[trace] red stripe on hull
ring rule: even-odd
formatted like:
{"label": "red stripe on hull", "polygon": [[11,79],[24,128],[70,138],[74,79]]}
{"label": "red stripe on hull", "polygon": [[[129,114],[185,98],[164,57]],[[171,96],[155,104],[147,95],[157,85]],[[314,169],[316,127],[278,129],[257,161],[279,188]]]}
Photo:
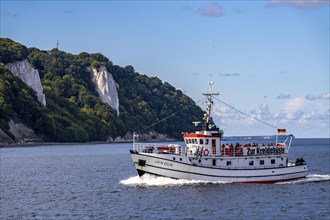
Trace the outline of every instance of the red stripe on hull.
{"label": "red stripe on hull", "polygon": [[280,180],[271,180],[259,181],[243,182],[241,183],[248,184],[268,184],[280,182],[283,182],[297,179],[306,178],[304,177],[301,177],[297,178],[290,179]]}

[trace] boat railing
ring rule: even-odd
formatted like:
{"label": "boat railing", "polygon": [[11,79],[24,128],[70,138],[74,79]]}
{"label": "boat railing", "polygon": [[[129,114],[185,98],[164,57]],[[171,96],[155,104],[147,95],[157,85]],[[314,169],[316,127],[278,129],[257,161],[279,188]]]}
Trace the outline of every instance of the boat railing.
{"label": "boat railing", "polygon": [[133,143],[133,150],[137,151],[138,152],[147,153],[166,154],[180,155],[182,156],[186,154],[186,148],[177,144],[172,144],[164,145],[152,143],[135,143],[137,142]]}

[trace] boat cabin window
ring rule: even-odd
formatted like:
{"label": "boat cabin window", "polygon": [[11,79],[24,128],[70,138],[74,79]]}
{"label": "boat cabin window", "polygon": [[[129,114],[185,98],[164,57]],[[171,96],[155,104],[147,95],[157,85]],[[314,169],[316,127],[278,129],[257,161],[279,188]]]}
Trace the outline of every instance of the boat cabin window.
{"label": "boat cabin window", "polygon": [[200,143],[202,146],[203,142],[203,139],[200,139]]}
{"label": "boat cabin window", "polygon": [[264,165],[264,160],[260,160],[260,165]]}
{"label": "boat cabin window", "polygon": [[275,164],[275,159],[271,159],[271,164]]}
{"label": "boat cabin window", "polygon": [[189,142],[188,139],[185,140],[186,144],[190,143]]}
{"label": "boat cabin window", "polygon": [[227,166],[230,166],[231,165],[231,161],[227,161]]}
{"label": "boat cabin window", "polygon": [[206,143],[204,144],[208,145],[209,141],[209,139],[206,139]]}
{"label": "boat cabin window", "polygon": [[214,166],[216,166],[216,159],[213,159],[212,164]]}
{"label": "boat cabin window", "polygon": [[249,165],[252,166],[254,165],[254,161],[249,161]]}
{"label": "boat cabin window", "polygon": [[215,154],[216,154],[216,140],[214,139],[212,139],[212,153]]}

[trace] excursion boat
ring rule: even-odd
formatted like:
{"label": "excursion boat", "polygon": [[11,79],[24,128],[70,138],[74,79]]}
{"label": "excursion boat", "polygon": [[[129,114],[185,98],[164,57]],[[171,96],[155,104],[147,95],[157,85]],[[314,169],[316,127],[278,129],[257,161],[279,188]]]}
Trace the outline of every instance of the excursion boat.
{"label": "excursion boat", "polygon": [[[202,122],[193,122],[199,130],[193,133],[183,133],[185,146],[181,146],[176,144],[163,145],[137,142],[137,135],[133,133],[133,148],[130,153],[139,177],[148,174],[178,179],[230,182],[249,183],[271,183],[307,177],[307,166],[303,158],[297,158],[296,161],[289,161],[288,157],[293,135],[288,135],[283,142],[279,142],[276,135],[276,143],[272,144],[241,143],[233,141],[233,145],[223,140],[223,131],[216,126],[212,119],[211,114],[213,102],[212,98],[220,94],[212,92],[212,87],[209,92],[203,94],[206,98],[206,112]],[[285,129],[278,129],[278,133],[285,132]]]}

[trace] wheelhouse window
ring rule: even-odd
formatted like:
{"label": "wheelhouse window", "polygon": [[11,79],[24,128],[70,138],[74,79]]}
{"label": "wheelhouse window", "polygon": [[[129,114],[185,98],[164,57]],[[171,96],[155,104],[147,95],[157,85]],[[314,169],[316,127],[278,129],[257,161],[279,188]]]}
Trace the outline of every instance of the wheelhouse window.
{"label": "wheelhouse window", "polygon": [[275,164],[275,159],[271,159],[271,164]]}
{"label": "wheelhouse window", "polygon": [[209,141],[209,139],[206,139],[206,143],[204,144],[208,145]]}
{"label": "wheelhouse window", "polygon": [[260,160],[260,165],[264,165],[264,160]]}
{"label": "wheelhouse window", "polygon": [[202,146],[203,142],[203,139],[200,139],[200,143]]}

